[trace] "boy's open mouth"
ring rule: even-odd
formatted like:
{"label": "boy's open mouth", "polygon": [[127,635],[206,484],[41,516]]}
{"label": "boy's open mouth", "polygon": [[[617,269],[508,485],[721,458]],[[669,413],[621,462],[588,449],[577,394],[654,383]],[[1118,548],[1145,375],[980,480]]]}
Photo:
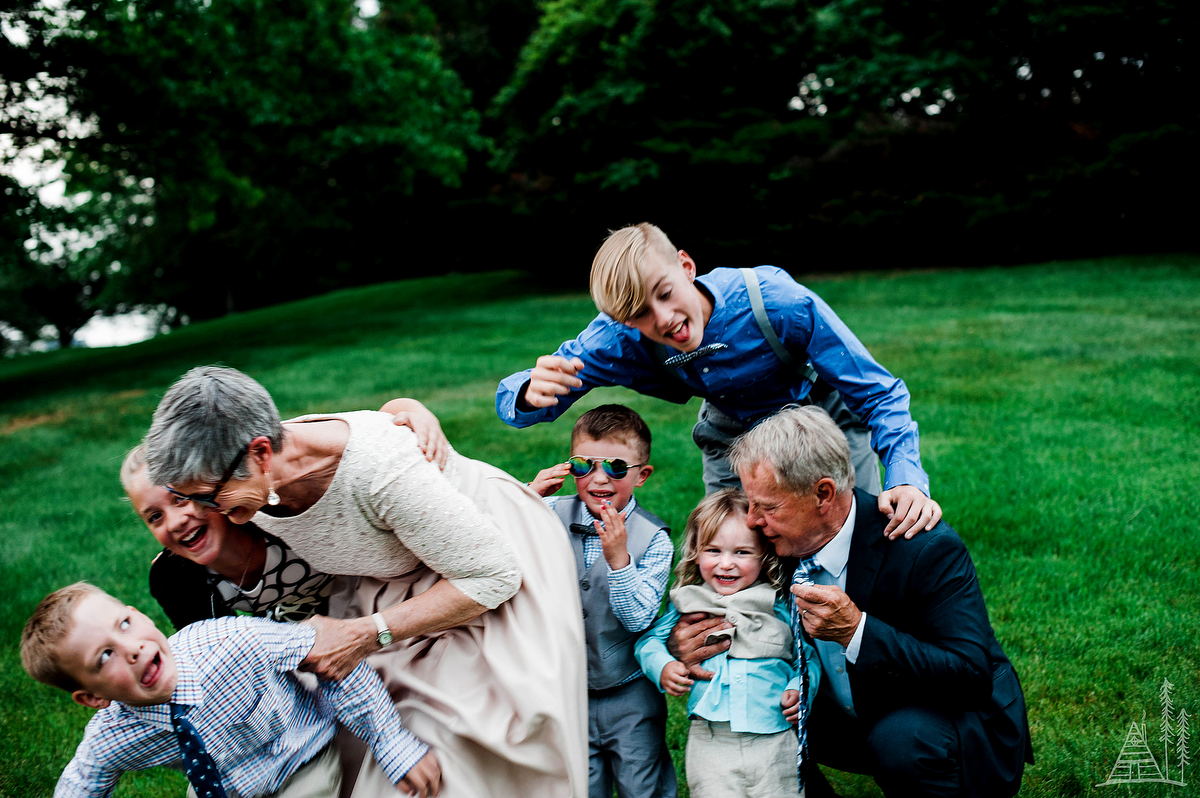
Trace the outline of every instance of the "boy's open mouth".
{"label": "boy's open mouth", "polygon": [[162,665],[161,652],[158,652],[150,662],[143,673],[141,680],[142,686],[147,687],[155,683],[161,670]]}
{"label": "boy's open mouth", "polygon": [[199,526],[186,536],[180,539],[180,545],[186,548],[191,549],[197,547],[207,531],[207,524]]}
{"label": "boy's open mouth", "polygon": [[667,338],[678,343],[686,343],[689,337],[689,329],[688,324],[685,320],[672,330],[667,333]]}

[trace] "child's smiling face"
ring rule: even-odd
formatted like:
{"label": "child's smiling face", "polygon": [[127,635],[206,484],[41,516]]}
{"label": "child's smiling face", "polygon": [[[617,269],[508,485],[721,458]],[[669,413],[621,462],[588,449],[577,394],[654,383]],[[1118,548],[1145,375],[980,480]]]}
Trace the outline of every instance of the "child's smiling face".
{"label": "child's smiling face", "polygon": [[116,700],[131,706],[142,706],[165,703],[171,699],[178,677],[175,661],[166,638],[150,619],[132,607],[122,605],[111,597],[97,594],[84,597],[73,610],[71,630],[60,645],[63,668],[83,687],[71,695],[77,703],[96,708],[101,708]]}
{"label": "child's smiling face", "polygon": [[763,549],[759,533],[746,525],[746,516],[739,513],[730,515],[724,520],[711,540],[701,548],[696,561],[702,580],[717,593],[723,595],[732,595],[752,585],[758,580],[762,566]]}
{"label": "child's smiling face", "polygon": [[[619,438],[613,437],[597,440],[584,436],[578,436],[572,443],[571,455],[593,460],[592,470],[584,476],[575,478],[577,492],[591,514],[599,520],[601,514],[600,509],[607,501],[617,511],[623,510],[632,496],[634,489],[643,485],[654,468],[645,462],[640,449],[629,445]],[[598,461],[605,459],[619,459],[631,466],[623,478],[617,479],[608,475]]]}

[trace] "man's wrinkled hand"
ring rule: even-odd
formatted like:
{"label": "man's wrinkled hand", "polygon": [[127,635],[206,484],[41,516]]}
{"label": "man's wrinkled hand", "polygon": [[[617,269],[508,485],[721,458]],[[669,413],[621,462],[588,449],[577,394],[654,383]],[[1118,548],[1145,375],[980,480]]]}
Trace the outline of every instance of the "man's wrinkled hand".
{"label": "man's wrinkled hand", "polygon": [[713,677],[713,673],[700,667],[702,662],[730,648],[731,640],[724,638],[711,645],[705,645],[706,638],[714,631],[734,628],[725,618],[720,616],[710,616],[704,613],[691,613],[682,616],[673,629],[667,640],[667,647],[672,656],[687,667],[688,675],[694,679],[708,681]]}

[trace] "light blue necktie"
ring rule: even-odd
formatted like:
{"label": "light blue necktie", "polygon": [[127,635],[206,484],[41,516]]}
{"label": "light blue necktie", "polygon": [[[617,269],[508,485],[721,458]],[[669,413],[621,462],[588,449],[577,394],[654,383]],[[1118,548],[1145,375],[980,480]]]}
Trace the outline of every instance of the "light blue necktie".
{"label": "light blue necktie", "polygon": [[[789,592],[791,603],[791,623],[797,647],[799,665],[800,699],[797,731],[798,739],[797,768],[798,790],[802,792],[804,788],[804,763],[807,758],[807,740],[808,690],[807,665],[803,652],[802,642],[805,637],[800,611],[793,595]],[[816,561],[814,556],[800,560],[794,573],[792,584],[811,584],[816,573],[823,569]]]}
{"label": "light blue necktie", "polygon": [[185,710],[180,704],[171,703],[170,710],[172,723],[176,732],[182,755],[183,768],[198,798],[227,798],[214,761],[204,748],[202,739],[195,727],[185,716]]}

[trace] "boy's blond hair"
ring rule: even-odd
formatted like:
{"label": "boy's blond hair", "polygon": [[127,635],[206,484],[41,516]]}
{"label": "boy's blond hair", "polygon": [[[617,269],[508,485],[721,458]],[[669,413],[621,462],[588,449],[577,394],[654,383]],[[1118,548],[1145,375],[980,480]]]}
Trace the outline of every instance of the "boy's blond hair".
{"label": "boy's blond hair", "polygon": [[591,295],[598,309],[619,322],[625,322],[634,317],[647,304],[646,287],[641,268],[648,253],[653,252],[671,262],[676,260],[678,251],[662,230],[652,224],[646,222],[613,231],[599,249],[593,261],[590,277]]}
{"label": "boy's blond hair", "polygon": [[128,452],[122,464],[120,471],[120,480],[123,488],[128,493],[131,479],[133,475],[146,466],[146,452],[144,444],[139,444]]}
{"label": "boy's blond hair", "polygon": [[80,601],[90,596],[100,595],[115,601],[111,595],[89,583],[81,581],[55,591],[41,601],[26,624],[22,633],[20,653],[23,667],[30,676],[40,682],[71,692],[83,689],[76,678],[62,668],[60,646],[74,627],[73,614]]}
{"label": "boy's blond hair", "polygon": [[[708,495],[700,501],[687,520],[681,557],[675,569],[676,585],[699,584],[703,582],[698,565],[698,555],[716,535],[720,527],[729,516],[736,514],[744,516],[748,513],[748,499],[740,488],[727,488]],[[760,578],[782,594],[785,584],[782,562],[760,530],[754,530],[762,551]]]}

